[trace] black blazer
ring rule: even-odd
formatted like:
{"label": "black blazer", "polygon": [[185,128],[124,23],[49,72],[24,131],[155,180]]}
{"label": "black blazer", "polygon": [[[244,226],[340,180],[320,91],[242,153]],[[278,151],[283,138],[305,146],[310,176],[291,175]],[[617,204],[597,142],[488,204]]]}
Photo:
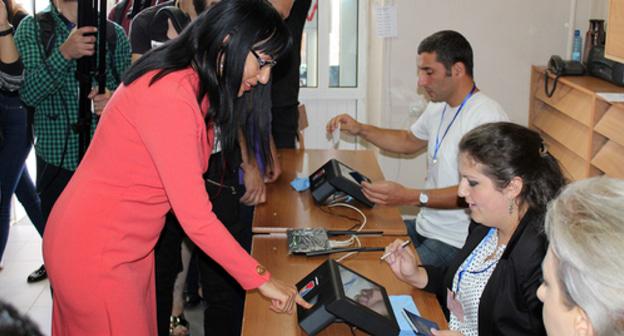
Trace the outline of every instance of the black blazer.
{"label": "black blazer", "polygon": [[[536,292],[542,280],[541,264],[545,256],[547,248],[547,242],[543,231],[544,213],[529,209],[513,234],[503,254],[483,291],[479,306],[479,319],[478,326],[480,335],[546,335],[542,319],[542,303],[538,300]],[[471,221],[468,237],[464,246],[447,268],[424,266],[428,274],[428,284],[425,290],[435,292],[448,320],[449,314],[446,304],[447,288],[451,288],[454,275],[461,265],[487,234],[489,228]]]}

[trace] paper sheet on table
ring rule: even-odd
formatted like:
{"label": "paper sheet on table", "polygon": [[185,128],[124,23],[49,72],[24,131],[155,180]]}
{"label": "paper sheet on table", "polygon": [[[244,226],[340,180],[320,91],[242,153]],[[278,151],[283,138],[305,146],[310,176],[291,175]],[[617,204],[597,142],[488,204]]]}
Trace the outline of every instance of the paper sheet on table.
{"label": "paper sheet on table", "polygon": [[396,319],[398,323],[400,328],[400,332],[399,336],[415,336],[415,333],[407,321],[402,311],[404,308],[420,316],[419,310],[417,308],[414,302],[412,297],[408,295],[390,295],[389,297],[393,312]]}
{"label": "paper sheet on table", "polygon": [[602,92],[598,92],[597,95],[602,98],[611,103],[618,102],[624,102],[624,93],[616,93]]}

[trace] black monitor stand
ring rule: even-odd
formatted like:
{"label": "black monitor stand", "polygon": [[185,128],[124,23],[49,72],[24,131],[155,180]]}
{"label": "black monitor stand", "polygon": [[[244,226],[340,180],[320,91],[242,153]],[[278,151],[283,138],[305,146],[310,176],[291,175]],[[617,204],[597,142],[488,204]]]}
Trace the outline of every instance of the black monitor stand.
{"label": "black monitor stand", "polygon": [[335,261],[329,259],[295,285],[303,298],[314,305],[311,309],[297,308],[298,320],[301,327],[308,335],[314,335],[332,323],[337,322],[343,322],[354,326],[372,335],[393,336],[399,334],[399,328],[394,316],[386,290],[380,285]]}
{"label": "black monitor stand", "polygon": [[341,162],[335,159],[331,159],[316,171],[309,177],[310,183],[310,188],[312,195],[316,202],[323,204],[331,203],[335,201],[340,201],[343,196],[349,196],[368,207],[373,207],[374,203],[367,199],[362,192],[360,183],[363,181],[371,182],[369,178]]}

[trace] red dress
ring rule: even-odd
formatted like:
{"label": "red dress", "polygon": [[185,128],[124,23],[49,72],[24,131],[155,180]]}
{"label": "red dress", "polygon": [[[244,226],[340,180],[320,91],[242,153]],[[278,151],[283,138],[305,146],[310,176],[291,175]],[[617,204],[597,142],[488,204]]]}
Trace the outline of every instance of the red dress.
{"label": "red dress", "polygon": [[186,232],[199,247],[221,265],[246,289],[257,288],[269,279],[268,271],[261,276],[257,271],[258,263],[237,243],[213,213],[201,174],[207,169],[213,136],[212,129],[207,130],[195,94],[198,78],[192,69],[171,73],[148,88],[148,83],[154,73],[143,76],[127,87],[121,85],[108,103],[85,157],[55,205],[48,221],[43,241],[44,260],[53,291],[52,335],[157,335],[156,320],[153,250],[164,224],[166,213],[172,208]]}

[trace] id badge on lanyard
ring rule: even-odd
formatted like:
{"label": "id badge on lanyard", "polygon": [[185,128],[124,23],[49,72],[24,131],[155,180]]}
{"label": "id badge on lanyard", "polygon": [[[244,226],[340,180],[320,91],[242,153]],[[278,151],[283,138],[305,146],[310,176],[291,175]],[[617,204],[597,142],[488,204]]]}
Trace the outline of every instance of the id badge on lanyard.
{"label": "id badge on lanyard", "polygon": [[440,123],[437,131],[434,145],[434,149],[432,157],[431,165],[437,165],[439,159],[438,154],[441,147],[443,141],[446,137],[451,127],[455,121],[465,105],[473,95],[476,90],[476,84],[473,83],[473,86],[471,90],[464,98],[445,130],[441,137],[440,136],[441,131],[445,113],[448,106],[448,104],[445,105],[440,118]]}
{"label": "id badge on lanyard", "polygon": [[437,185],[439,167],[437,166],[440,164],[438,160],[433,160],[433,158],[432,157],[428,157],[428,163],[426,168],[427,170],[425,181],[427,182],[427,186],[430,187]]}
{"label": "id badge on lanyard", "polygon": [[496,234],[496,230],[494,228],[490,228],[486,237],[479,244],[473,251],[470,255],[468,260],[464,268],[459,271],[458,279],[457,281],[456,290],[447,289],[447,307],[449,311],[455,315],[458,320],[463,323],[464,321],[464,309],[461,300],[460,288],[462,277],[465,272],[476,274],[482,273],[487,271],[496,263],[493,263],[481,270],[475,271],[468,271],[468,269],[472,263],[478,251],[485,246],[490,239]]}
{"label": "id badge on lanyard", "polygon": [[459,296],[460,295],[455,293],[449,289],[447,289],[447,302],[446,302],[448,310],[461,322],[463,323],[464,321],[464,311],[463,306],[460,300]]}

